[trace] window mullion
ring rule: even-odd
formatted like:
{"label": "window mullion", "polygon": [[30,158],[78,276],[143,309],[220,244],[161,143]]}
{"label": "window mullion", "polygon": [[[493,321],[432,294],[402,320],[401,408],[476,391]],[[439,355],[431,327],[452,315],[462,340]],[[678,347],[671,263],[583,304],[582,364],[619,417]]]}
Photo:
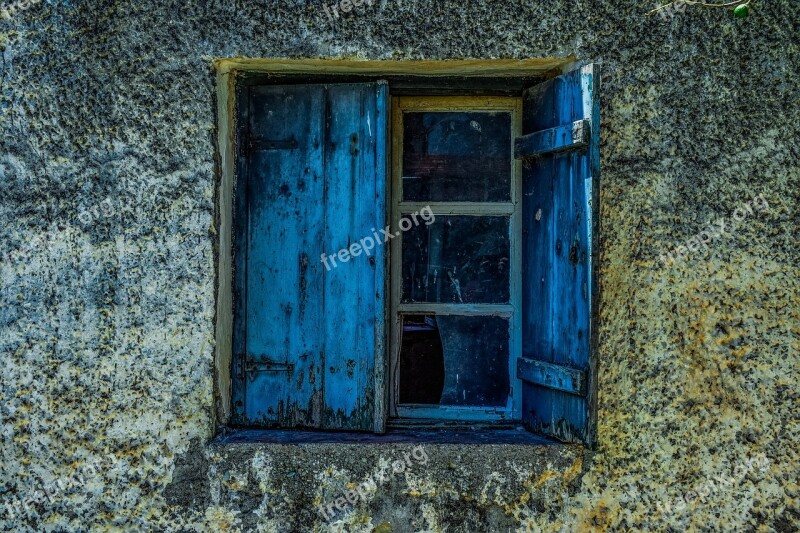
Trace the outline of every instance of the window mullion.
{"label": "window mullion", "polygon": [[514,312],[514,306],[511,304],[471,304],[428,302],[422,302],[418,303],[402,303],[398,304],[398,312],[405,314],[424,314],[476,316],[486,316],[511,317]]}
{"label": "window mullion", "polygon": [[515,204],[510,202],[405,202],[400,202],[397,207],[399,217],[411,213],[418,212],[424,208],[430,208],[434,214],[443,216],[452,215],[499,216],[510,216],[514,214],[515,210]]}

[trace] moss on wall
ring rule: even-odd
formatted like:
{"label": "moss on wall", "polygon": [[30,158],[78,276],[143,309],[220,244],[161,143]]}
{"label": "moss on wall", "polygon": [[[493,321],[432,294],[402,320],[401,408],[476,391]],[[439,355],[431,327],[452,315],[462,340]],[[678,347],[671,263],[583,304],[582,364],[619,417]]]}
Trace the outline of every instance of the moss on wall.
{"label": "moss on wall", "polygon": [[[377,0],[332,23],[318,2],[72,1],[41,2],[0,22],[0,107],[2,114],[0,189],[2,408],[0,460],[0,503],[24,500],[47,488],[26,510],[0,510],[0,526],[16,531],[251,530],[447,531],[702,530],[792,531],[800,528],[798,485],[800,302],[797,234],[799,185],[798,7],[791,0],[754,1],[749,19],[735,19],[726,10],[691,10],[664,22],[640,2]],[[581,61],[602,62],[601,287],[599,449],[594,455],[570,448],[431,446],[429,466],[399,476],[335,521],[323,521],[313,509],[405,448],[209,446],[213,431],[214,275],[214,79],[210,61],[223,57],[354,57],[368,59],[431,59],[565,57],[574,54]],[[672,265],[664,265],[658,255],[675,250],[722,217],[726,230]],[[742,216],[737,210],[761,193],[770,208]],[[98,209],[107,198],[113,210]]]}

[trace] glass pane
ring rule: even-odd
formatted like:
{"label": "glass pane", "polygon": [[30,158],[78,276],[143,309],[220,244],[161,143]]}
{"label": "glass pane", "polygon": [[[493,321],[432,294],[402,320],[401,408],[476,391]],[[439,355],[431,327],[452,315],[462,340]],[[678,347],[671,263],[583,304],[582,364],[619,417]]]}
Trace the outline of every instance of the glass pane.
{"label": "glass pane", "polygon": [[509,256],[510,252],[509,235],[509,218],[498,216],[487,217],[473,216],[438,216],[431,225],[417,225],[402,235],[402,302],[471,303],[509,303]]}
{"label": "glass pane", "polygon": [[509,394],[509,323],[507,319],[496,317],[427,315],[403,315],[400,361],[400,403],[458,406],[482,406],[505,407]]}
{"label": "glass pane", "polygon": [[409,112],[404,114],[403,162],[402,183],[403,201],[470,201],[474,202],[509,201],[511,184],[511,112]]}

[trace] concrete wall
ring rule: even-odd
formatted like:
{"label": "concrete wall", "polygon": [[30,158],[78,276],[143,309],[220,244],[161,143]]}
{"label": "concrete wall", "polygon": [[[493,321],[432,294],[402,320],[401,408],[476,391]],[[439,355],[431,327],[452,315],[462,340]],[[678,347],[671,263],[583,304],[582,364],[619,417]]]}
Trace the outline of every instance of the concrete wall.
{"label": "concrete wall", "polygon": [[[318,4],[300,1],[46,1],[28,3],[0,24],[2,134],[0,160],[0,351],[2,355],[0,480],[0,526],[11,531],[295,531],[336,529],[340,531],[687,530],[787,531],[800,529],[798,485],[800,302],[797,210],[800,197],[798,75],[800,11],[792,0],[754,1],[749,19],[734,19],[729,10],[690,8],[668,20],[645,16],[649,3],[585,1],[376,1],[333,23]],[[229,57],[422,59],[563,57],[573,54],[581,61],[602,62],[601,291],[599,402],[599,448],[426,445],[424,463],[414,460],[327,522],[315,511],[413,450],[413,445],[316,445],[288,446],[209,444],[214,436],[215,239],[215,131],[213,58]],[[712,226],[725,229],[701,235],[707,243],[669,266],[657,259]]]}

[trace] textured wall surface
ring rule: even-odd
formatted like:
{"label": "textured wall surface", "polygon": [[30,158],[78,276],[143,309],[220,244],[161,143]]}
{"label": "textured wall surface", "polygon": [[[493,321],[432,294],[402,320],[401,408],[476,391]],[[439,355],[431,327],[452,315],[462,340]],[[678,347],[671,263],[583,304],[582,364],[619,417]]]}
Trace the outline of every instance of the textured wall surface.
{"label": "textured wall surface", "polygon": [[[797,381],[800,344],[800,216],[800,90],[800,10],[795,0],[754,1],[749,19],[734,19],[729,11],[690,8],[668,20],[645,16],[649,3],[608,1],[378,0],[333,23],[312,1],[44,1],[27,3],[0,23],[0,199],[0,354],[2,365],[0,427],[0,527],[14,531],[306,531],[467,531],[684,530],[795,531],[800,527],[800,388]],[[529,58],[572,55],[583,61],[602,62],[601,302],[598,450],[592,454],[573,447],[425,446],[427,464],[406,461],[406,469],[327,522],[313,508],[344,495],[369,474],[409,452],[410,446],[254,446],[213,444],[215,136],[213,59],[224,57],[355,57],[367,59]],[[683,257],[660,262],[667,251]]]}

